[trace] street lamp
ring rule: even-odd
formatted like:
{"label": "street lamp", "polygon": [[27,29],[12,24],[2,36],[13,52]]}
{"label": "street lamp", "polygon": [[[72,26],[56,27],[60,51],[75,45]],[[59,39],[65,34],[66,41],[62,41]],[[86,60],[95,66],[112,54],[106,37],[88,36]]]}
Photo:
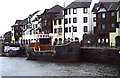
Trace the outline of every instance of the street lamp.
{"label": "street lamp", "polygon": [[73,24],[72,27],[72,41],[73,39],[73,33],[74,29],[73,28]]}

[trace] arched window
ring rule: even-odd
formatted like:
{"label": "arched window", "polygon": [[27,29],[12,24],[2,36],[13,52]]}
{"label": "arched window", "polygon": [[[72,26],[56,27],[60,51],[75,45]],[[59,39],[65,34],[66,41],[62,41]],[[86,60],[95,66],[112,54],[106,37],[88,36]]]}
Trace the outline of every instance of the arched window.
{"label": "arched window", "polygon": [[59,38],[59,44],[62,44],[62,40],[63,39]]}
{"label": "arched window", "polygon": [[58,40],[56,37],[55,39],[56,43]]}
{"label": "arched window", "polygon": [[77,38],[76,36],[75,40],[79,40],[78,36]]}

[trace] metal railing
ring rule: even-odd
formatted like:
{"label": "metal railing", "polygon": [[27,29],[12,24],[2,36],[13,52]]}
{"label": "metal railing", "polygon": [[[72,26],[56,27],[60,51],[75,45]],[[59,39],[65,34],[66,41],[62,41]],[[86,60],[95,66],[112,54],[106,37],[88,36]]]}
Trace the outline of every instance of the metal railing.
{"label": "metal railing", "polygon": [[116,46],[116,44],[114,43],[109,44],[111,45],[107,44],[100,44],[96,43],[94,44],[90,43],[92,44],[86,44],[88,43],[84,44],[85,43],[81,44],[83,48],[84,47],[101,47],[101,48],[103,47],[106,48],[104,47],[109,48],[116,48],[120,47],[120,46]]}

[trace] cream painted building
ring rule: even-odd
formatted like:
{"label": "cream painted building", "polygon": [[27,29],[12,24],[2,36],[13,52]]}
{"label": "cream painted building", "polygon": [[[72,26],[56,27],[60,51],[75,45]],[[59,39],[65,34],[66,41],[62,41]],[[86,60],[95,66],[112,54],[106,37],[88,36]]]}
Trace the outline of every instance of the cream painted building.
{"label": "cream painted building", "polygon": [[118,36],[120,36],[120,28],[116,28],[116,32],[111,32],[110,35],[110,46],[115,46],[116,44],[116,40],[114,39]]}
{"label": "cream painted building", "polygon": [[116,29],[116,32],[112,32],[108,35],[110,35],[110,46],[115,46],[116,44],[116,40],[114,39],[118,36],[120,36],[120,11],[117,11],[117,21],[118,25]]}
{"label": "cream painted building", "polygon": [[63,16],[61,12],[53,21],[53,33],[50,33],[50,36],[52,40],[52,46],[54,42],[55,42],[56,40],[57,44],[62,44],[64,41],[64,25]]}

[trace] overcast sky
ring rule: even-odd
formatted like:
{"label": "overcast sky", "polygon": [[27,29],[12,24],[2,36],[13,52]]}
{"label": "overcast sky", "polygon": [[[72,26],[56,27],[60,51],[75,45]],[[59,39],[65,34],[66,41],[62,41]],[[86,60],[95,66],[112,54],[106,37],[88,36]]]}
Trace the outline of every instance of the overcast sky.
{"label": "overcast sky", "polygon": [[[42,13],[46,7],[46,10],[48,7],[48,9],[52,7],[57,4],[63,6],[63,5],[65,1],[66,6],[75,0],[1,0],[0,3],[0,36],[4,34],[5,32],[10,31],[11,31],[11,27],[15,22],[17,20],[22,20],[28,16],[30,14],[31,14],[37,10],[41,10]],[[93,2],[98,2],[98,0],[93,0]]]}

